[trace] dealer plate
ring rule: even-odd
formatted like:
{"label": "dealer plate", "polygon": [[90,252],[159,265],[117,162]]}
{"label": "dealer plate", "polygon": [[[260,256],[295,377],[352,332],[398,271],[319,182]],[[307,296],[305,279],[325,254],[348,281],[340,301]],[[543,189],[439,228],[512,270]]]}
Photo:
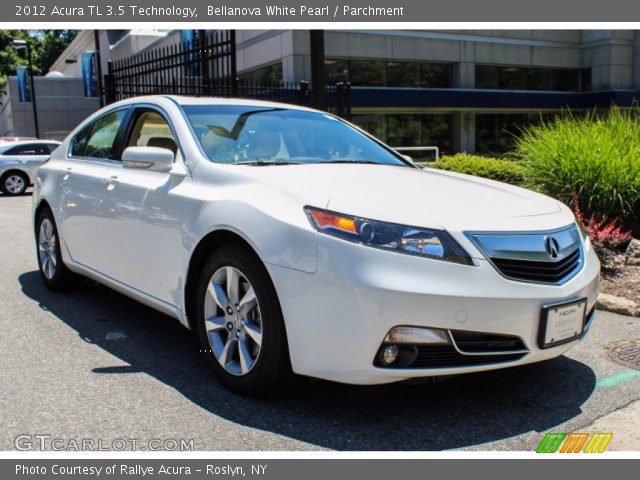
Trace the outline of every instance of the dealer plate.
{"label": "dealer plate", "polygon": [[548,348],[572,341],[582,336],[587,307],[587,298],[567,303],[545,306],[542,310],[539,337],[539,344],[540,348]]}

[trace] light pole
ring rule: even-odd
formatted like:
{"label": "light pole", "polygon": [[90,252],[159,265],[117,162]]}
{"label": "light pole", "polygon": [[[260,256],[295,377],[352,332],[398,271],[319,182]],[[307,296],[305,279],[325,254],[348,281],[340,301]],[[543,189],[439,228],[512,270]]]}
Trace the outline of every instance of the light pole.
{"label": "light pole", "polygon": [[25,48],[27,54],[28,66],[30,82],[31,98],[33,113],[35,132],[36,139],[40,137],[36,101],[36,96],[35,91],[33,71],[31,49],[29,41],[16,39],[12,41],[12,46],[17,50]]}

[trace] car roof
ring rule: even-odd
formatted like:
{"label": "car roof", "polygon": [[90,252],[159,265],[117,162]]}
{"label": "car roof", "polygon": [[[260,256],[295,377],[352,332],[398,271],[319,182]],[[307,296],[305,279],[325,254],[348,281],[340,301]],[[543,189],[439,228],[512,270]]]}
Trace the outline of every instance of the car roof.
{"label": "car roof", "polygon": [[252,106],[274,108],[283,108],[295,110],[311,111],[316,112],[317,110],[301,106],[289,104],[251,99],[220,97],[193,97],[174,95],[150,95],[146,96],[134,97],[118,102],[120,104],[130,104],[156,102],[162,99],[167,99],[179,105],[233,105]]}

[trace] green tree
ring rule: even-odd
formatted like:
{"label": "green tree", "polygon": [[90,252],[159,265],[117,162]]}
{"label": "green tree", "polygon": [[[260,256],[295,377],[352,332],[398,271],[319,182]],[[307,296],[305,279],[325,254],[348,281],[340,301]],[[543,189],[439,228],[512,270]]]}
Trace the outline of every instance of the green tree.
{"label": "green tree", "polygon": [[35,75],[41,75],[46,73],[53,63],[75,37],[79,31],[75,30],[0,30],[0,91],[4,91],[8,75],[15,75],[17,66],[28,64],[25,50],[16,50],[12,45],[12,41],[17,39],[30,41],[33,59],[33,69]]}

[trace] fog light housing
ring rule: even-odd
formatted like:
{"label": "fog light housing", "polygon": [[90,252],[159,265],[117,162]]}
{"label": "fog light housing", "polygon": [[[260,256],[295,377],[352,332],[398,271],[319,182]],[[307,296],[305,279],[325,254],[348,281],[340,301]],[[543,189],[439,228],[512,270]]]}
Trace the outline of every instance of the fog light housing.
{"label": "fog light housing", "polygon": [[384,347],[382,353],[382,359],[385,364],[389,365],[395,362],[398,356],[399,350],[396,345],[389,345]]}
{"label": "fog light housing", "polygon": [[440,329],[404,326],[399,326],[391,329],[386,336],[384,340],[385,343],[429,344],[449,344],[448,336],[445,330]]}

